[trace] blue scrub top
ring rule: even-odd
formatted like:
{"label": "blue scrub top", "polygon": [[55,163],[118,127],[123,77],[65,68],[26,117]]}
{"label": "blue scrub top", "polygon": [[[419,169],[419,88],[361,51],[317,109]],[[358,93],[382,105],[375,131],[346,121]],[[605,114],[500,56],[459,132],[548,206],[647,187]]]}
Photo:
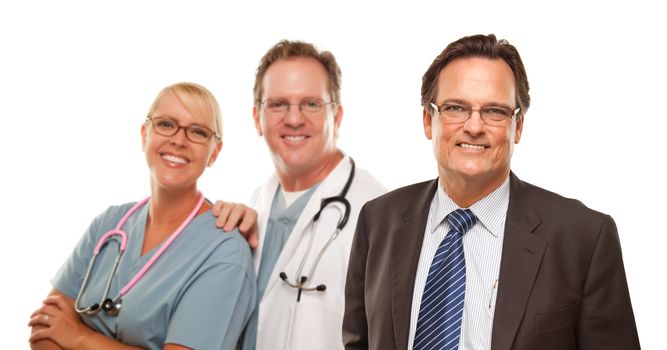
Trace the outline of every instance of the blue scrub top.
{"label": "blue scrub top", "polygon": [[[151,349],[162,349],[165,343],[173,343],[196,349],[234,349],[240,335],[256,304],[256,280],[249,247],[237,231],[225,233],[215,227],[215,217],[208,211],[193,219],[180,235],[130,291],[123,298],[122,307],[118,316],[108,316],[102,311],[92,316],[82,315],[83,321],[93,329],[126,344]],[[76,299],[95,246],[104,233],[115,228],[123,215],[131,208],[134,202],[119,206],[111,207],[94,220],[65,263],[52,281],[53,287],[72,298]],[[122,227],[128,233],[128,244],[112,283],[108,297],[114,299],[119,292],[159,248],[159,246],[141,256],[148,210],[147,204],[135,212]],[[118,244],[112,239],[101,251],[91,272],[87,289],[81,298],[79,306],[84,308],[100,301],[116,256]]]}

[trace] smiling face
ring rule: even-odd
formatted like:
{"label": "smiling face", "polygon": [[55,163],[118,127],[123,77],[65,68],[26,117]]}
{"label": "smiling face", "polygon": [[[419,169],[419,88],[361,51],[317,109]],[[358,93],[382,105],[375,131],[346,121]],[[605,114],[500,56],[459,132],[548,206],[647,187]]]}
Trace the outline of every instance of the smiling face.
{"label": "smiling face", "polygon": [[[489,193],[503,182],[509,173],[514,144],[519,142],[523,124],[522,119],[508,119],[504,125],[492,126],[484,124],[478,112],[473,112],[471,117],[465,122],[456,124],[448,124],[435,112],[429,108],[424,111],[424,131],[427,138],[432,140],[433,150],[438,163],[439,175],[448,193],[456,190],[450,187],[473,183],[481,184],[485,188],[484,192]],[[453,102],[470,106],[476,108],[488,106],[504,106],[512,109],[516,107],[514,76],[509,66],[501,59],[491,59],[475,57],[454,59],[440,71],[438,78],[437,93],[434,103],[439,106],[446,102]]]}
{"label": "smiling face", "polygon": [[325,177],[336,164],[338,156],[335,140],[342,117],[342,107],[338,104],[328,104],[316,115],[302,113],[298,105],[305,100],[316,100],[326,103],[332,102],[326,70],[316,59],[303,57],[294,57],[276,61],[267,70],[262,82],[264,92],[261,100],[284,101],[292,106],[282,115],[276,115],[266,112],[261,104],[254,107],[253,114],[256,128],[260,136],[264,136],[269,148],[279,176],[284,177],[316,178],[323,173]]}
{"label": "smiling face", "polygon": [[[184,190],[196,188],[196,182],[207,166],[213,164],[223,143],[214,137],[205,143],[195,143],[187,139],[183,127],[174,136],[164,136],[156,133],[151,122],[147,121],[141,128],[143,147],[150,172],[152,185],[166,190]],[[157,106],[151,114],[150,118],[164,117],[172,119],[180,126],[188,126],[194,124],[207,127],[212,130],[216,130],[214,118],[206,113],[191,113],[174,93],[168,91],[160,99]]]}

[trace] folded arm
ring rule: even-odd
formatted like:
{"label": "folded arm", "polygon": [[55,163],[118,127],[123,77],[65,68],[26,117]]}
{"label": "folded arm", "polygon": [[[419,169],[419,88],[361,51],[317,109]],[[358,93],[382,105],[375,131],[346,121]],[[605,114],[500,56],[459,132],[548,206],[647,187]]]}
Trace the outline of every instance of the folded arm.
{"label": "folded arm", "polygon": [[[30,340],[31,350],[59,350],[78,349],[83,350],[92,349],[129,350],[142,348],[130,346],[108,337],[91,329],[84,324],[74,307],[74,300],[56,289],[52,289],[42,306],[32,314],[29,325],[32,329]],[[164,350],[181,350],[189,348],[174,344],[166,344]]]}

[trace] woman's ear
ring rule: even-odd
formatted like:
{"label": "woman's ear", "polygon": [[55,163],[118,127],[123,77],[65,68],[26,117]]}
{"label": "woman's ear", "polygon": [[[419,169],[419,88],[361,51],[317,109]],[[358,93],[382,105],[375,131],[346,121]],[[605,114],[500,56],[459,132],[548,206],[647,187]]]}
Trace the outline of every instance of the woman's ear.
{"label": "woman's ear", "polygon": [[215,145],[208,162],[207,165],[208,167],[212,166],[215,162],[221,149],[223,144],[222,140],[218,140]]}

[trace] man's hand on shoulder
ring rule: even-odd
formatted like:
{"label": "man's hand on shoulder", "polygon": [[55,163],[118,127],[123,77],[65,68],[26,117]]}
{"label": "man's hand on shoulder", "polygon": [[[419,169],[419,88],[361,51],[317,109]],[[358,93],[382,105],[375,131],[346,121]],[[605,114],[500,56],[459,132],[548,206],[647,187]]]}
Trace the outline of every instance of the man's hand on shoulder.
{"label": "man's hand on shoulder", "polygon": [[253,209],[243,204],[239,203],[220,201],[221,200],[215,202],[212,211],[213,215],[217,217],[216,226],[226,231],[230,231],[237,227],[243,237],[247,240],[250,247],[254,249],[258,244],[258,237],[257,212]]}

